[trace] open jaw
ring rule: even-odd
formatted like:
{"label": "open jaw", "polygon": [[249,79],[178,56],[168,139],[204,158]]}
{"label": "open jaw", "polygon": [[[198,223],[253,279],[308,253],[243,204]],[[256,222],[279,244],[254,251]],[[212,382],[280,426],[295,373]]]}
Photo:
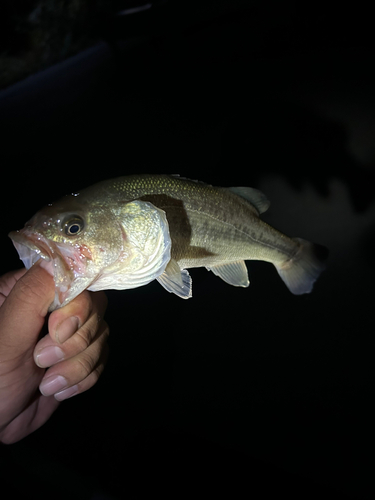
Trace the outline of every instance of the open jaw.
{"label": "open jaw", "polygon": [[12,231],[9,235],[26,269],[29,269],[33,265],[41,258],[47,261],[50,261],[54,258],[53,251],[49,246],[46,240],[40,235],[33,233],[27,234],[26,231]]}
{"label": "open jaw", "polygon": [[31,268],[40,258],[48,262],[47,269],[54,278],[55,286],[55,299],[49,310],[53,310],[68,303],[91,283],[93,279],[88,279],[86,275],[87,269],[87,261],[90,257],[88,250],[82,251],[81,247],[63,243],[56,243],[49,240],[39,233],[35,233],[25,229],[18,231],[13,231],[9,235],[22,261],[27,269]]}

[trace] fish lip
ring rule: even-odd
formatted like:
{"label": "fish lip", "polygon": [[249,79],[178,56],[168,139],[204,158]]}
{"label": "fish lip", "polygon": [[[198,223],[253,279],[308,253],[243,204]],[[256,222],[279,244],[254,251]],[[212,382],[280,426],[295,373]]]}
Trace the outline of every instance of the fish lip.
{"label": "fish lip", "polygon": [[86,261],[93,259],[90,250],[85,246],[76,246],[63,243],[59,243],[49,240],[42,234],[32,229],[32,227],[26,227],[20,230],[10,232],[9,235],[22,261],[28,270],[41,258],[50,263],[49,266],[49,271],[53,276],[55,284],[55,299],[50,307],[50,311],[62,306],[69,297],[70,290],[74,281],[77,277],[84,276],[87,270]]}
{"label": "fish lip", "polygon": [[[48,239],[38,232],[33,231],[27,228],[17,231],[12,231],[9,235],[19,254],[23,254],[26,258],[30,258],[32,266],[40,257],[47,261],[53,261],[56,265],[57,261],[62,264],[66,273],[74,272],[76,274],[84,273],[84,265],[82,261],[82,253],[80,253],[78,248],[72,247],[63,243],[56,243]],[[86,249],[85,257],[92,259],[87,253],[90,250]],[[25,248],[29,249],[29,256],[25,252]],[[81,258],[76,258],[78,253]]]}
{"label": "fish lip", "polygon": [[33,233],[25,227],[24,229],[10,232],[8,236],[10,237],[26,269],[29,269],[41,258],[46,261],[52,263],[55,257],[53,249],[48,244],[47,240],[39,233]]}
{"label": "fish lip", "polygon": [[42,234],[29,231],[27,229],[10,232],[8,236],[12,239],[13,243],[16,247],[21,245],[38,255],[38,259],[42,258],[48,261],[53,260],[55,256],[54,250],[51,246],[46,238]]}

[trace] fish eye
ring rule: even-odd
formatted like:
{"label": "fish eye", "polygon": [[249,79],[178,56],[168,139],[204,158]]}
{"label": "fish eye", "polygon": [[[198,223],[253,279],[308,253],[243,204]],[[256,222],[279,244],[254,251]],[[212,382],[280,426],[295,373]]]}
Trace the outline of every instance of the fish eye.
{"label": "fish eye", "polygon": [[82,218],[78,216],[75,216],[71,217],[63,223],[63,227],[66,235],[71,236],[73,236],[77,235],[82,232],[82,231],[84,227],[84,222]]}

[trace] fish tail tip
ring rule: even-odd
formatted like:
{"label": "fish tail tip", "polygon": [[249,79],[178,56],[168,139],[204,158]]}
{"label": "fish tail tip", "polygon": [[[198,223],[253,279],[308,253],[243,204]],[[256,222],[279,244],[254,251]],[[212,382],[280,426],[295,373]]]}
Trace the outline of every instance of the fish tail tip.
{"label": "fish tail tip", "polygon": [[299,249],[293,258],[289,260],[284,264],[280,266],[276,266],[278,273],[290,291],[294,294],[298,295],[308,293],[312,291],[315,282],[326,267],[325,261],[327,260],[329,252],[327,248],[321,245],[309,242],[299,238],[294,238],[295,241],[299,243]]}

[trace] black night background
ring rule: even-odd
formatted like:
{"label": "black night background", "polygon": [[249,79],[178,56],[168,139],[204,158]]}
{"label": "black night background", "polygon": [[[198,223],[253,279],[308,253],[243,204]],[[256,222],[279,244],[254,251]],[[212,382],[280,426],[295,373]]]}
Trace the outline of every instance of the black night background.
{"label": "black night background", "polygon": [[46,498],[110,499],[159,497],[174,498],[210,496],[261,498],[278,495],[299,498],[374,498],[374,360],[373,300],[375,233],[374,176],[375,162],[375,84],[373,70],[375,43],[369,13],[352,6],[352,11],[288,2],[209,0],[185,2],[96,1],[90,11],[86,2],[51,2],[57,11],[73,3],[77,13],[50,21],[55,30],[48,33],[44,2],[5,2],[0,11],[0,106],[2,194],[1,274],[22,266],[7,233],[22,226],[41,206],[103,179],[135,173],[175,173],[219,186],[253,186],[265,192],[272,205],[262,218],[284,233],[325,245],[330,251],[327,267],[308,296],[292,296],[271,264],[248,261],[250,288],[233,288],[204,269],[192,269],[193,298],[185,301],[169,294],[156,282],[135,290],[109,291],[106,318],[111,330],[109,360],[101,379],[90,391],[63,402],[47,424],[18,443],[0,447],[2,484],[10,484],[14,492]]}

